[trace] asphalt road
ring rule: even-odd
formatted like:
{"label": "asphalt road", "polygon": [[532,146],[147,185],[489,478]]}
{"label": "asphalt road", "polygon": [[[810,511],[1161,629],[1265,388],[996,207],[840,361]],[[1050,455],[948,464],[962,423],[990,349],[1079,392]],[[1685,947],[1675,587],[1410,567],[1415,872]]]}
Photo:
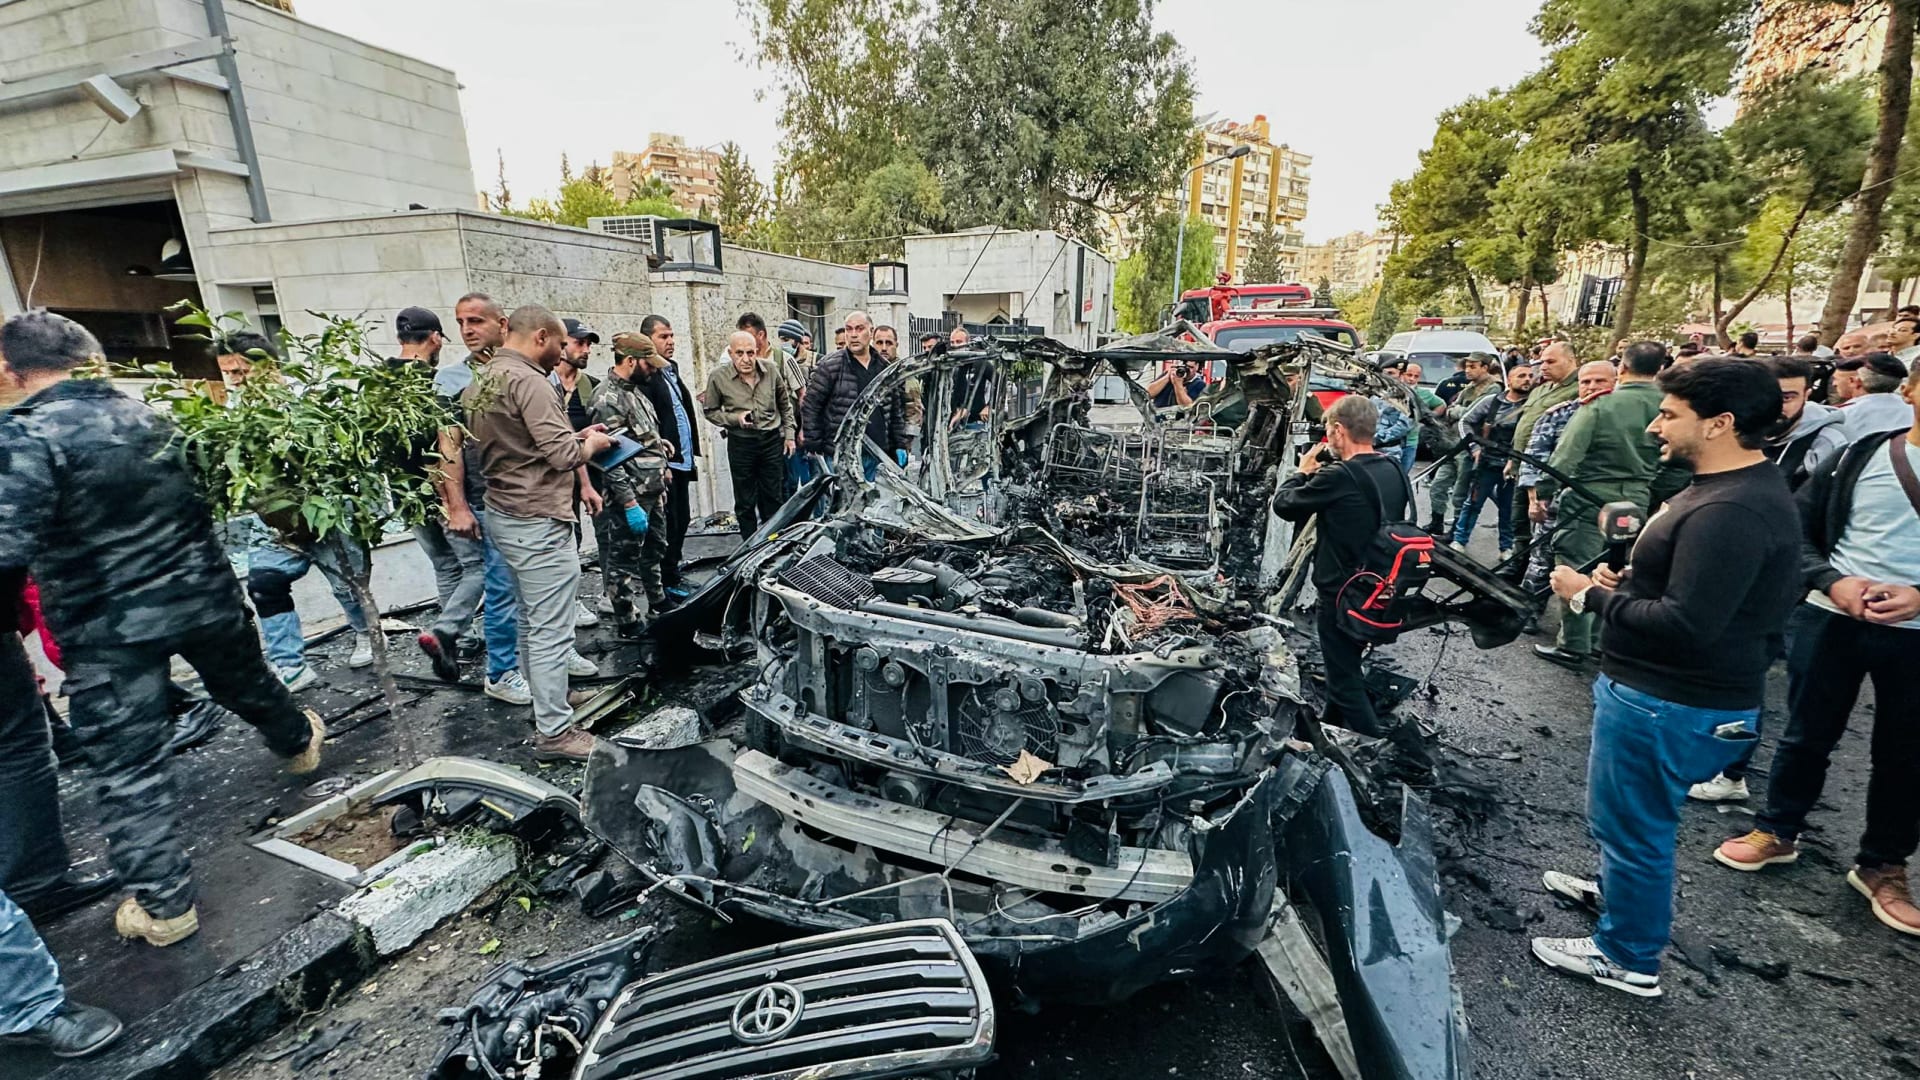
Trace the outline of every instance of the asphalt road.
{"label": "asphalt road", "polygon": [[[1496,790],[1494,801],[1438,813],[1449,906],[1463,921],[1453,952],[1471,1023],[1478,1077],[1616,1080],[1865,1078],[1920,1076],[1920,1026],[1913,1004],[1920,944],[1881,927],[1842,879],[1861,820],[1865,777],[1864,738],[1858,733],[1843,743],[1800,864],[1752,876],[1725,870],[1706,857],[1715,842],[1748,827],[1750,816],[1705,806],[1690,807],[1682,829],[1677,934],[1693,967],[1670,953],[1663,1000],[1636,1000],[1549,972],[1527,955],[1527,936],[1584,934],[1589,918],[1557,907],[1538,887],[1544,867],[1589,873],[1597,866],[1582,814],[1589,703],[1585,679],[1530,657],[1530,638],[1491,652],[1476,651],[1465,634],[1426,633],[1388,650],[1416,678],[1434,670],[1435,694],[1409,703],[1437,723],[1449,754]],[[321,1012],[283,1029],[215,1075],[225,1080],[336,1076],[384,1080],[418,1076],[442,1037],[434,1012],[461,1003],[492,962],[511,957],[555,957],[651,922],[664,930],[656,962],[672,965],[755,944],[766,930],[717,926],[663,903],[624,918],[586,919],[573,904],[535,904],[529,912],[510,901],[453,920]],[[1320,1077],[1330,1075],[1305,1026],[1276,1005],[1255,968],[1244,966],[1187,983],[1157,988],[1118,1007],[1005,1014],[993,1077]],[[476,694],[432,693],[415,711],[424,752],[468,753],[526,764],[522,717]],[[374,721],[340,741],[334,760],[371,772],[400,753],[384,721]],[[296,1073],[281,1052],[317,1031],[355,1022],[360,1026],[331,1054]],[[364,694],[360,675],[329,661],[328,701]],[[1783,688],[1776,674],[1759,767],[1769,764]],[[696,681],[662,687],[662,701],[671,701]],[[248,735],[230,729],[208,751]],[[612,648],[588,632],[586,650]],[[1868,701],[1862,701],[1858,727],[1867,729]]]}

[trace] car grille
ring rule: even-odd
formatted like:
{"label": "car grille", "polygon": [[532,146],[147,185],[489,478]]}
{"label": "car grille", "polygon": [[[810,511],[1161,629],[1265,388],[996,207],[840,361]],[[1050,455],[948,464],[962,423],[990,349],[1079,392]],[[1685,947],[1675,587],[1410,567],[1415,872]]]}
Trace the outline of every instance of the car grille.
{"label": "car grille", "polygon": [[[950,922],[922,920],[830,933],[714,959],[639,980],[622,991],[588,1040],[575,1080],[737,1080],[786,1077],[819,1070],[844,1078],[895,1076],[930,1070],[967,1068],[989,1061],[994,1031],[994,1007],[977,965]],[[796,989],[803,999],[798,1022],[777,1038],[751,1044],[736,1034],[736,1011],[769,986]]]}
{"label": "car grille", "polygon": [[807,558],[780,572],[778,578],[782,583],[835,607],[856,610],[862,602],[876,595],[877,590],[870,580],[855,575],[830,555],[818,555]]}

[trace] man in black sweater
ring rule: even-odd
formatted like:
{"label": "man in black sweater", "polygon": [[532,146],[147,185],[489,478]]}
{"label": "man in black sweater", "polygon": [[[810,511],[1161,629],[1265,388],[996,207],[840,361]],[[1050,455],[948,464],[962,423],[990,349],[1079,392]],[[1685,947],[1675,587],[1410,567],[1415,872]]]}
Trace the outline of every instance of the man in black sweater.
{"label": "man in black sweater", "polygon": [[1589,826],[1602,851],[1599,883],[1548,870],[1543,881],[1549,890],[1590,905],[1606,904],[1593,937],[1569,939],[1534,938],[1531,951],[1542,962],[1637,996],[1659,996],[1659,963],[1670,933],[1678,815],[1690,786],[1718,774],[1755,740],[1766,672],[1800,590],[1797,513],[1785,481],[1763,453],[1767,433],[1781,418],[1779,383],[1763,363],[1741,359],[1714,359],[1671,367],[1657,380],[1664,397],[1648,430],[1662,443],[1662,461],[1690,466],[1694,482],[1650,520],[1622,572],[1599,566],[1591,579],[1562,564],[1553,571],[1552,588],[1575,612],[1594,611],[1604,625],[1602,673],[1593,686],[1594,718],[1588,785]]}
{"label": "man in black sweater", "polygon": [[1380,418],[1376,405],[1362,394],[1348,394],[1327,407],[1324,418],[1331,461],[1316,453],[1301,459],[1298,470],[1283,482],[1273,500],[1273,512],[1283,519],[1299,523],[1318,515],[1317,542],[1312,580],[1318,594],[1317,629],[1326,675],[1327,721],[1366,735],[1391,738],[1417,760],[1425,757],[1412,724],[1397,724],[1390,730],[1383,726],[1367,695],[1362,670],[1364,645],[1339,627],[1335,599],[1340,588],[1360,566],[1365,550],[1382,525],[1381,506],[1398,521],[1410,513],[1411,497],[1407,476],[1395,460],[1376,451],[1372,439]]}

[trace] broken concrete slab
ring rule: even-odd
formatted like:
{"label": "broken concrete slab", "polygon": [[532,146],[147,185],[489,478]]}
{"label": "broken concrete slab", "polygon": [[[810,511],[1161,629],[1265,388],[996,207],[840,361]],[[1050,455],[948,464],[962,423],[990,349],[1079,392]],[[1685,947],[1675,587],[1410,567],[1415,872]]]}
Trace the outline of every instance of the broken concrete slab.
{"label": "broken concrete slab", "polygon": [[619,733],[617,741],[632,748],[657,750],[676,749],[696,744],[702,740],[702,722],[700,714],[692,708],[684,706],[668,706],[654,711]]}
{"label": "broken concrete slab", "polygon": [[446,918],[465,909],[483,893],[513,872],[518,863],[514,845],[503,840],[462,838],[419,855],[360,892],[340,902],[337,913],[367,931],[376,952],[383,957],[404,949]]}
{"label": "broken concrete slab", "polygon": [[195,1080],[304,1012],[320,1008],[372,972],[376,961],[361,929],[333,913],[321,913],[225,971],[129,1026],[122,1041],[100,1056],[66,1064],[48,1074],[49,1080]]}

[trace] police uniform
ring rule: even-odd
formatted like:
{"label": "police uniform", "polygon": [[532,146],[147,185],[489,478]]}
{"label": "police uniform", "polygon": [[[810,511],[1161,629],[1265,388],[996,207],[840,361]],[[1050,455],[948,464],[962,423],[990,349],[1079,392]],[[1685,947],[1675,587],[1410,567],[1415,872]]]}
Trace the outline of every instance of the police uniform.
{"label": "police uniform", "polygon": [[[643,387],[612,373],[598,387],[591,405],[591,420],[610,429],[625,427],[628,435],[647,449],[607,472],[599,482],[606,496],[603,512],[595,518],[605,592],[614,609],[615,622],[624,632],[638,631],[637,593],[646,596],[649,615],[657,614],[665,603],[661,569],[667,553],[667,524],[665,512],[667,445],[660,433],[657,414]],[[631,358],[643,364],[655,353],[649,338],[625,332],[614,337],[615,362]],[[625,507],[636,504],[648,513],[648,531],[637,536],[626,522]]]}
{"label": "police uniform", "polygon": [[178,793],[169,769],[169,667],[176,653],[197,669],[211,697],[260,730],[269,749],[290,758],[308,747],[310,723],[268,665],[207,507],[185,463],[178,432],[161,414],[99,380],[72,379],[48,387],[11,409],[0,429],[0,571],[29,571],[38,584],[46,623],[64,650],[72,722],[99,782],[99,802],[112,863],[143,909],[158,919],[182,917],[195,901],[189,862],[177,829]]}

